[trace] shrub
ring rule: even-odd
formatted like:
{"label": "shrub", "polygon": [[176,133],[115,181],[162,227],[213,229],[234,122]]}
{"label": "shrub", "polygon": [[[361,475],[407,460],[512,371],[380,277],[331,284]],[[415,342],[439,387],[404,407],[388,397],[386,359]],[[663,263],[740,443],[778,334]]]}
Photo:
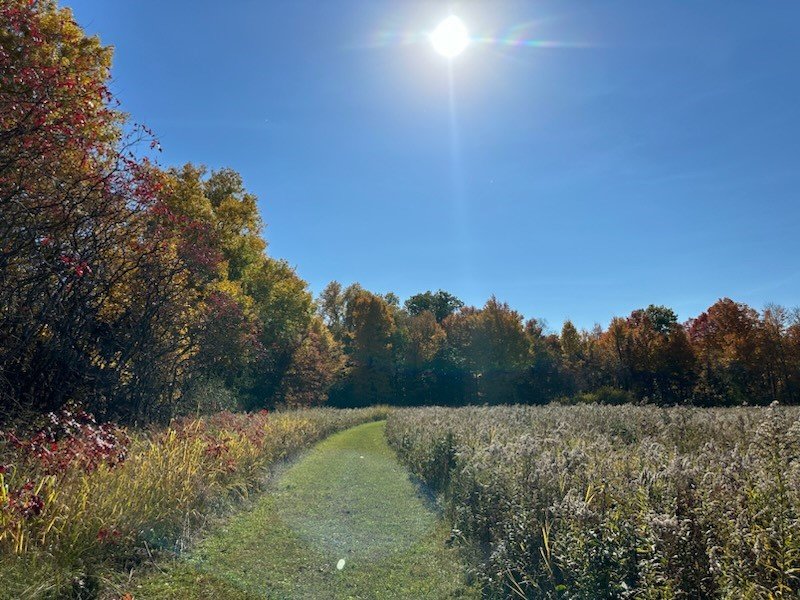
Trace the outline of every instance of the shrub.
{"label": "shrub", "polygon": [[576,404],[599,404],[618,405],[635,403],[636,398],[631,392],[618,388],[607,386],[603,386],[592,392],[585,392],[575,395]]}

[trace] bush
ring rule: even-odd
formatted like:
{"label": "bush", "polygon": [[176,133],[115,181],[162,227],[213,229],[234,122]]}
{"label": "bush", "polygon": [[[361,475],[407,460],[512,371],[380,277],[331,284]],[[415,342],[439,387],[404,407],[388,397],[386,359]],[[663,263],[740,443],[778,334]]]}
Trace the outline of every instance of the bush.
{"label": "bush", "polygon": [[557,403],[561,405],[571,406],[576,405],[590,405],[594,404],[615,405],[632,404],[636,403],[636,396],[630,392],[622,389],[609,386],[603,386],[592,392],[581,392],[571,396],[565,396],[558,399]]}
{"label": "bush", "polygon": [[621,389],[608,386],[603,386],[592,392],[585,392],[576,395],[576,404],[597,404],[618,405],[635,403],[636,397],[631,392]]}

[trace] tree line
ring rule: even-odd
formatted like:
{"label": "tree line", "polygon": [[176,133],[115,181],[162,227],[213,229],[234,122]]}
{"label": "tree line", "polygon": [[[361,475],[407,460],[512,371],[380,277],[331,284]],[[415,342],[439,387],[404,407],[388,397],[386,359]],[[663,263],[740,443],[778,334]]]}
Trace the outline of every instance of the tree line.
{"label": "tree line", "polygon": [[108,87],[112,51],[82,31],[69,12],[49,0],[8,0],[0,6],[0,400],[4,415],[28,411],[48,411],[76,401],[103,417],[142,422],[189,411],[330,403],[340,406],[359,406],[378,402],[399,404],[540,403],[564,397],[609,402],[632,400],[710,405],[800,401],[800,320],[797,313],[773,305],[761,312],[724,298],[689,323],[679,323],[672,310],[654,305],[613,320],[606,330],[579,331],[567,321],[559,334],[549,333],[539,320],[527,320],[493,296],[482,308],[470,307],[448,292],[424,292],[406,300],[332,282],[316,300],[288,263],[269,256],[255,197],[246,190],[239,174],[229,168],[210,172],[198,165],[165,168],[152,158],[159,146],[147,128],[129,123]]}
{"label": "tree line", "polygon": [[525,320],[522,315],[492,296],[482,308],[470,307],[445,291],[427,292],[410,297],[401,308],[395,294],[376,295],[355,284],[345,289],[333,281],[317,300],[319,312],[347,357],[345,373],[331,390],[331,402],[343,406],[356,406],[389,400],[402,405],[443,404],[447,405],[515,403],[538,404],[554,401],[615,403],[648,402],[662,405],[691,404],[703,406],[764,405],[774,402],[800,404],[800,312],[770,305],[761,312],[723,297],[697,317],[681,324],[671,308],[653,305],[632,312],[628,317],[614,317],[606,329],[579,330],[567,320],[559,333],[548,332],[542,320]]}

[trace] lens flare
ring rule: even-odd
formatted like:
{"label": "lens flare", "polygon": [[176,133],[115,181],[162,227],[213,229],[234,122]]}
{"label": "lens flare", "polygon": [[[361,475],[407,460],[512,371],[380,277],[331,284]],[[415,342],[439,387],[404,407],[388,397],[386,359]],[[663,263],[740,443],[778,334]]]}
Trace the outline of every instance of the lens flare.
{"label": "lens flare", "polygon": [[435,30],[430,35],[430,40],[435,50],[440,54],[448,58],[452,58],[460,54],[467,46],[469,42],[469,34],[464,24],[458,17],[451,15],[439,24]]}
{"label": "lens flare", "polygon": [[573,42],[539,38],[534,32],[542,26],[536,21],[521,23],[497,30],[478,30],[469,32],[463,22],[456,16],[450,16],[439,24],[434,31],[426,33],[420,30],[393,28],[382,29],[371,34],[369,41],[358,47],[373,48],[400,47],[428,43],[441,55],[452,58],[465,50],[467,46],[484,46],[544,49],[580,49],[601,47],[595,43],[577,41]]}

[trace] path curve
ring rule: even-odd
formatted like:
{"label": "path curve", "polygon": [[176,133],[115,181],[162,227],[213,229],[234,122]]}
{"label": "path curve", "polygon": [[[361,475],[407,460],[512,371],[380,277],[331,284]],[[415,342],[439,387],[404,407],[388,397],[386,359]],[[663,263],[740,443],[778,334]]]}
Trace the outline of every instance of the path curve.
{"label": "path curve", "polygon": [[480,594],[465,584],[465,569],[456,550],[446,546],[447,531],[415,487],[387,444],[384,433],[385,422],[372,422],[335,434],[317,445],[307,455],[281,475],[273,491],[263,496],[251,510],[235,516],[199,544],[189,557],[168,568],[164,574],[147,579],[133,596],[137,598],[230,598],[234,600],[270,599],[423,599],[478,598]]}

